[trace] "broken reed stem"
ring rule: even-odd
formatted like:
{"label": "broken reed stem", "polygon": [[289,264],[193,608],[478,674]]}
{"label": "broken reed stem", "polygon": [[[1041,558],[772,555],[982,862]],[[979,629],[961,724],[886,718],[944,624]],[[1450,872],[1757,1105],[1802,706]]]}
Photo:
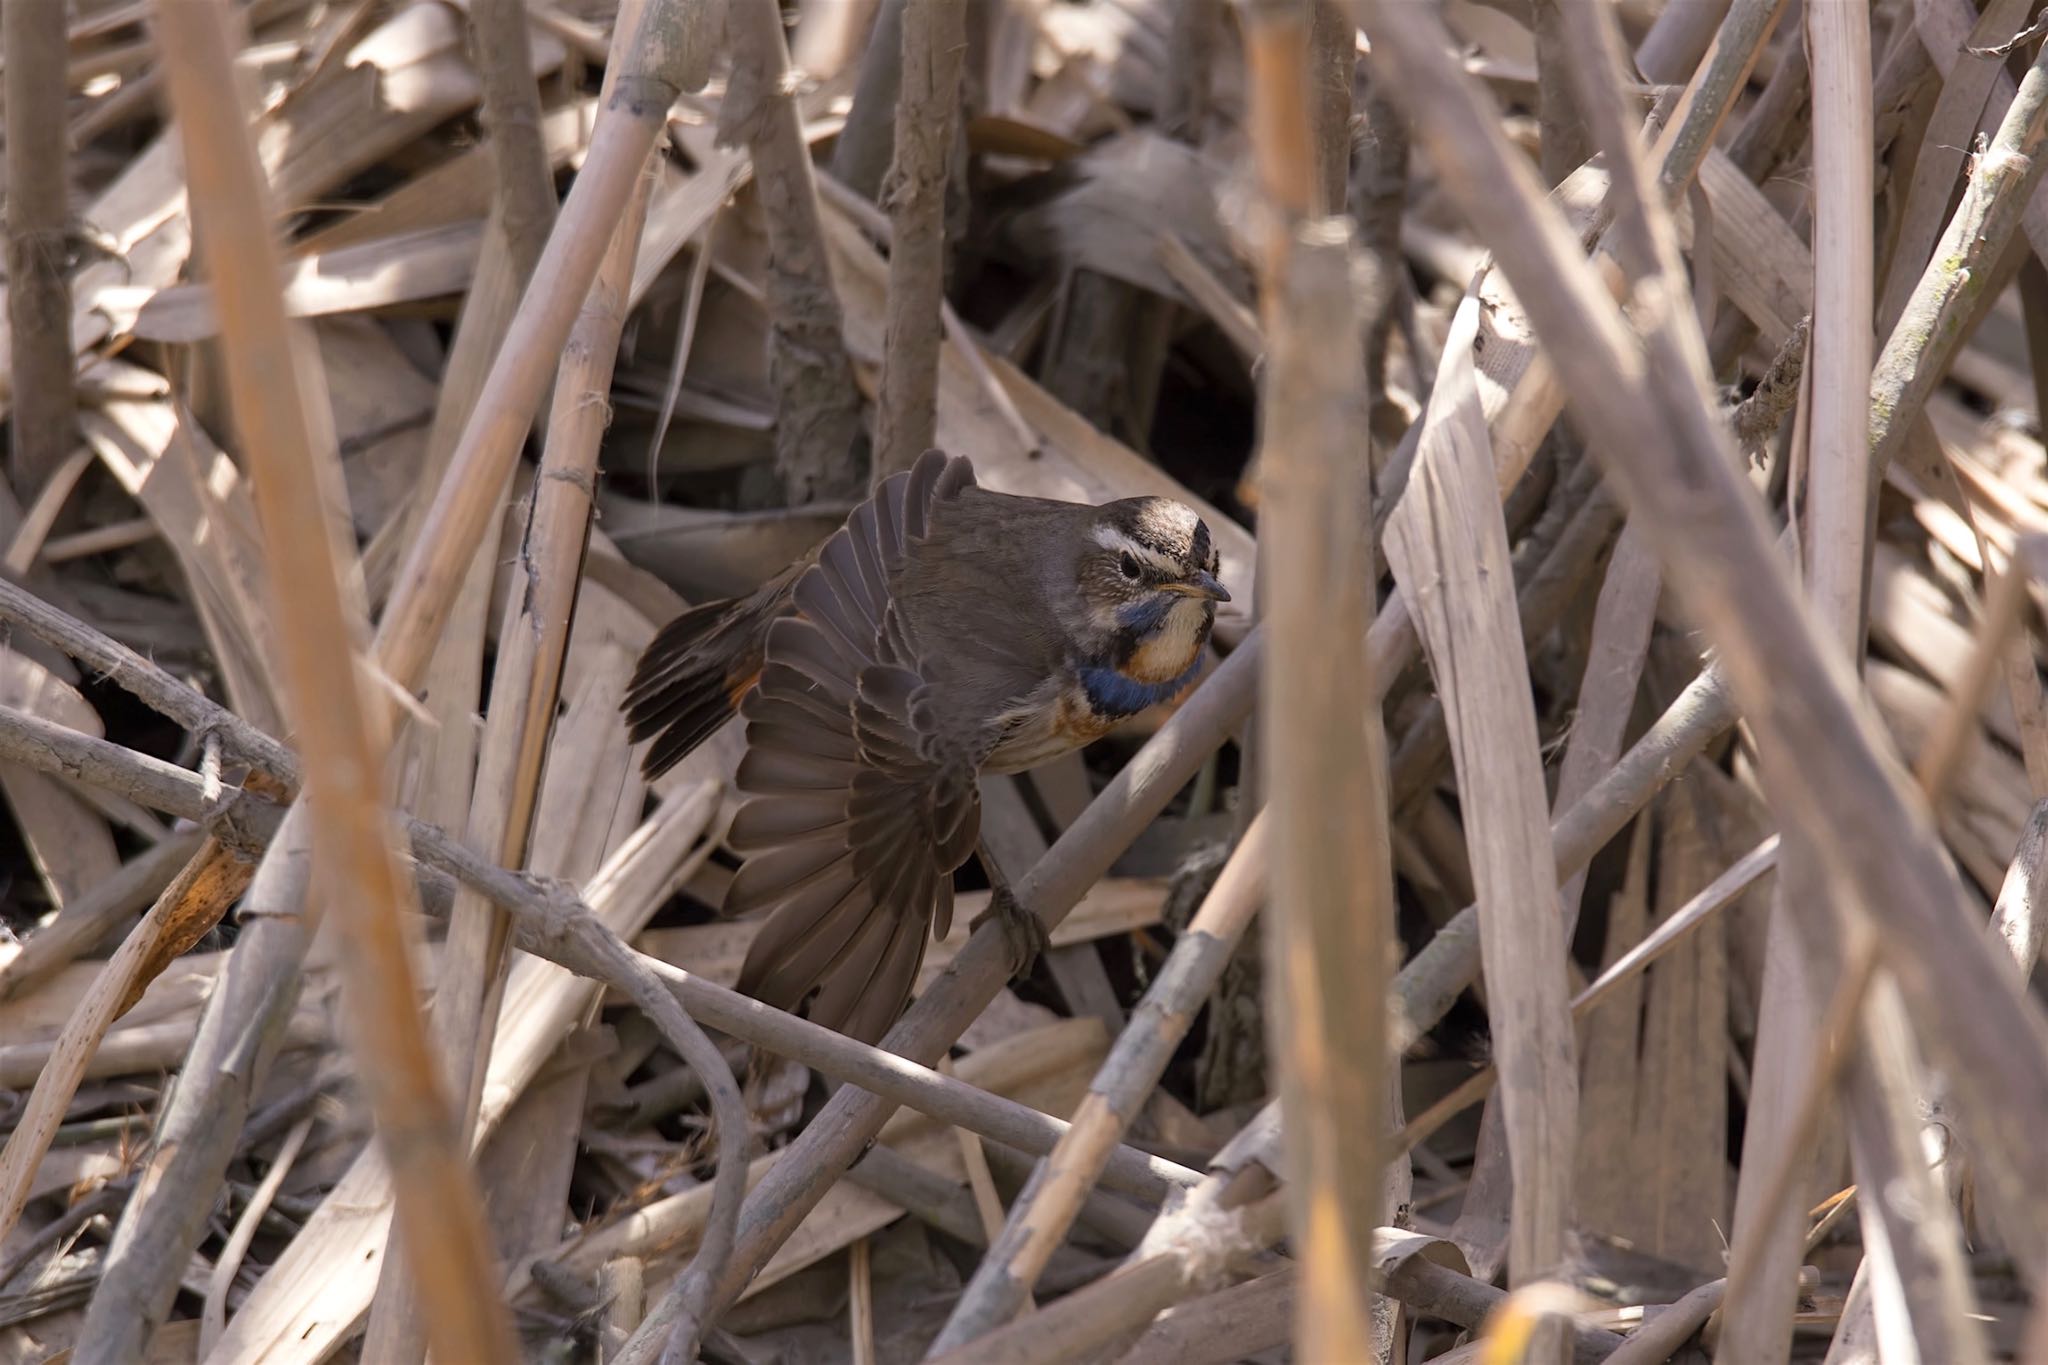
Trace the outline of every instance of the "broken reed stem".
{"label": "broken reed stem", "polygon": [[230,403],[248,462],[274,587],[282,599],[278,620],[287,698],[307,760],[306,798],[317,817],[312,856],[328,906],[343,919],[339,956],[362,1078],[394,1185],[397,1224],[422,1282],[428,1336],[443,1359],[508,1359],[517,1348],[496,1285],[482,1205],[444,1095],[418,1007],[403,919],[415,909],[410,881],[400,873],[378,789],[388,728],[365,702],[337,561],[315,469],[316,453],[295,367],[295,350],[277,281],[280,266],[262,174],[241,108],[227,5],[158,3],[155,28],[183,144],[198,245],[213,277]]}
{"label": "broken reed stem", "polygon": [[[1747,84],[1765,45],[1788,0],[1734,0],[1670,115],[1651,155],[1666,195],[1675,199],[1684,195],[1713,145],[1722,122]],[[1358,0],[1344,0],[1356,15]]]}
{"label": "broken reed stem", "polygon": [[1317,218],[1343,214],[1347,207],[1351,158],[1351,123],[1357,35],[1350,22],[1330,4],[1308,4],[1308,75],[1313,135],[1314,189],[1312,212]]}
{"label": "broken reed stem", "polygon": [[[1697,334],[1652,331],[1646,355],[1555,209],[1544,200],[1483,102],[1448,58],[1442,26],[1412,6],[1360,0],[1354,7],[1376,25],[1378,69],[1403,99],[1453,198],[1504,266],[1573,399],[1575,414],[1664,556],[1668,576],[1715,645],[1756,739],[1775,806],[1806,826],[1832,880],[1864,906],[1883,933],[1885,954],[1941,1063],[1956,1076],[1983,1134],[1995,1195],[2027,1211],[2027,1226],[2048,1229],[2048,1156],[2023,1135],[2048,1129],[2048,1058],[2040,1047],[2041,1021],[1967,924],[1959,887],[1927,824],[1904,799],[1897,771],[1871,747],[1836,658],[1813,635],[1778,565],[1754,493],[1741,483],[1727,439],[1704,396]],[[2018,1254],[2032,1268],[2048,1258],[2038,1241]],[[1658,317],[1683,319],[1677,300],[1664,300]]]}
{"label": "broken reed stem", "polygon": [[[1549,187],[1555,188],[1591,156],[1594,147],[1573,90],[1567,17],[1559,0],[1533,0],[1532,11],[1542,178]],[[1696,11],[1704,7],[1696,4],[1687,8]],[[1660,22],[1672,17],[1667,13],[1660,16]]]}
{"label": "broken reed stem", "polygon": [[[255,1084],[286,1038],[297,1000],[300,964],[319,904],[305,903],[311,872],[305,811],[296,806],[285,817],[242,902],[240,935],[213,988],[169,1102],[161,1109],[144,1176],[122,1211],[73,1353],[80,1365],[124,1365],[143,1352],[151,1333],[169,1312],[181,1279],[176,1267],[187,1263],[211,1216],[215,1194],[236,1149]],[[225,823],[210,826],[218,836]]]}
{"label": "broken reed stem", "polygon": [[609,1362],[615,1359],[618,1350],[642,1320],[645,1306],[644,1262],[638,1257],[622,1256],[608,1260],[600,1270],[597,1287],[604,1304],[600,1360]]}
{"label": "broken reed stem", "polygon": [[725,15],[736,68],[718,114],[721,143],[744,142],[753,161],[755,189],[767,224],[769,247],[764,283],[769,319],[769,384],[775,396],[774,458],[789,504],[857,498],[865,492],[859,456],[863,439],[861,403],[844,337],[842,310],[834,287],[818,203],[815,175],[794,92],[788,81],[788,56],[778,0],[730,0]]}
{"label": "broken reed stem", "polygon": [[30,2],[8,4],[0,18],[5,56],[5,256],[8,308],[8,372],[0,379],[10,436],[8,474],[14,494],[24,503],[30,502],[76,444],[71,295],[68,262],[67,8],[62,3]]}
{"label": "broken reed stem", "polygon": [[73,1006],[48,1062],[42,1068],[0,1152],[0,1241],[13,1231],[31,1194],[33,1180],[108,1029],[135,1001],[180,945],[187,947],[222,915],[248,885],[251,867],[209,839],[167,886]]}
{"label": "broken reed stem", "polygon": [[14,957],[0,966],[0,1001],[19,999],[40,987],[62,968],[86,954],[137,915],[147,910],[171,879],[192,860],[207,837],[203,830],[185,825],[151,848],[123,864],[118,874],[102,880],[65,907],[62,914],[27,937]]}
{"label": "broken reed stem", "polygon": [[885,326],[871,483],[877,486],[888,474],[905,469],[934,442],[946,259],[945,216],[948,165],[959,133],[967,0],[922,0],[904,10],[901,25],[901,79],[895,114],[894,160],[883,196],[891,227]]}
{"label": "broken reed stem", "polygon": [[1820,6],[1806,13],[1816,115],[1813,134],[1815,197],[1812,249],[1815,266],[1807,477],[1807,588],[1824,624],[1852,660],[1860,658],[1872,499],[1868,389],[1871,370],[1874,252],[1869,13],[1863,6]]}
{"label": "broken reed stem", "polygon": [[1157,120],[1160,133],[1195,146],[1201,146],[1211,104],[1212,73],[1225,13],[1225,0],[1180,0],[1170,10],[1167,59],[1161,67]]}
{"label": "broken reed stem", "polygon": [[1635,65],[1647,80],[1660,84],[1676,84],[1692,76],[1722,23],[1729,7],[1728,0],[1701,0],[1697,3],[1663,7],[1649,28],[1635,54]]}
{"label": "broken reed stem", "polygon": [[1046,1161],[1039,1163],[930,1350],[934,1354],[966,1345],[1015,1317],[1066,1237],[1108,1159],[1145,1102],[1206,1001],[1263,898],[1268,860],[1268,825],[1263,812],[1252,822],[1094,1077],[1069,1130]]}

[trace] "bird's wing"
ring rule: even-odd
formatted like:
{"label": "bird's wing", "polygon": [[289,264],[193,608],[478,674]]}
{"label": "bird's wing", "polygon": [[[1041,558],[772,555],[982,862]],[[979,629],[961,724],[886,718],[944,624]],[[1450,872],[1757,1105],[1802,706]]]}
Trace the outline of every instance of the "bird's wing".
{"label": "bird's wing", "polygon": [[794,1011],[816,990],[808,1012],[813,1019],[870,1042],[880,1037],[908,1001],[933,921],[943,935],[952,912],[952,873],[976,847],[979,819],[976,772],[987,743],[932,721],[942,713],[893,604],[891,583],[936,513],[974,480],[969,462],[931,450],[907,472],[890,477],[826,544],[794,589],[799,614],[771,626],[760,684],[743,705],[749,748],[736,780],[749,799],[735,818],[728,842],[746,858],[726,897],[729,914],[776,907],[749,950],[740,988],[768,1003]]}

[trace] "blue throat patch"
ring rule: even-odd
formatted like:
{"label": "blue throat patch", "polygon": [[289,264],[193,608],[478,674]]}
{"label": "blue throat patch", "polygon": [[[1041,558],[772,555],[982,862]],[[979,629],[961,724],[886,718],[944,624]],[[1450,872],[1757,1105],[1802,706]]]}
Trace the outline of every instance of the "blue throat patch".
{"label": "blue throat patch", "polygon": [[1162,593],[1154,593],[1120,608],[1116,612],[1118,623],[1130,631],[1135,639],[1147,638],[1160,627],[1177,600]]}
{"label": "blue throat patch", "polygon": [[1084,665],[1077,672],[1091,709],[1099,716],[1120,719],[1134,715],[1179,693],[1199,671],[1202,661],[1202,651],[1198,650],[1188,668],[1176,678],[1156,683],[1143,682],[1132,678],[1112,666],[1096,664]]}

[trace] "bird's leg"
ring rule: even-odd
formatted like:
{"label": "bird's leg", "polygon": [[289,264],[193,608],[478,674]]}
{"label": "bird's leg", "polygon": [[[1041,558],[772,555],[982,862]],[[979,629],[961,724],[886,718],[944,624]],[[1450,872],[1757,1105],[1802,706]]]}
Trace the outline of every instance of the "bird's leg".
{"label": "bird's leg", "polygon": [[1007,877],[985,842],[977,844],[977,856],[990,883],[991,896],[988,908],[973,920],[969,928],[978,928],[984,921],[992,919],[997,923],[1011,956],[1012,978],[1020,978],[1029,974],[1040,956],[1049,946],[1048,932],[1039,917],[1016,898]]}

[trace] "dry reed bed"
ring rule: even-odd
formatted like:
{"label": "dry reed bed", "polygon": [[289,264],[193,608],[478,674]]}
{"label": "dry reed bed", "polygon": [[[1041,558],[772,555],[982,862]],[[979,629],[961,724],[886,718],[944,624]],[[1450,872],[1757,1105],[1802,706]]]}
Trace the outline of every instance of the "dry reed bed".
{"label": "dry reed bed", "polygon": [[[0,1099],[0,1358],[102,1362],[561,1359],[1110,1361],[2036,1358],[2048,1352],[2048,1039],[2032,989],[2048,780],[2040,605],[2048,585],[2048,196],[2048,64],[2026,0],[1624,0],[1074,0],[54,0],[6,6],[7,476],[0,484]],[[1078,500],[1167,492],[1204,511],[1234,594],[1199,686],[1082,755],[984,787],[985,843],[1054,946],[1022,982],[968,904],[883,1049],[869,1048],[732,992],[754,924],[720,919],[736,728],[648,789],[616,711],[637,650],[684,603],[744,591],[816,543],[867,483],[936,441],[994,488]]]}

